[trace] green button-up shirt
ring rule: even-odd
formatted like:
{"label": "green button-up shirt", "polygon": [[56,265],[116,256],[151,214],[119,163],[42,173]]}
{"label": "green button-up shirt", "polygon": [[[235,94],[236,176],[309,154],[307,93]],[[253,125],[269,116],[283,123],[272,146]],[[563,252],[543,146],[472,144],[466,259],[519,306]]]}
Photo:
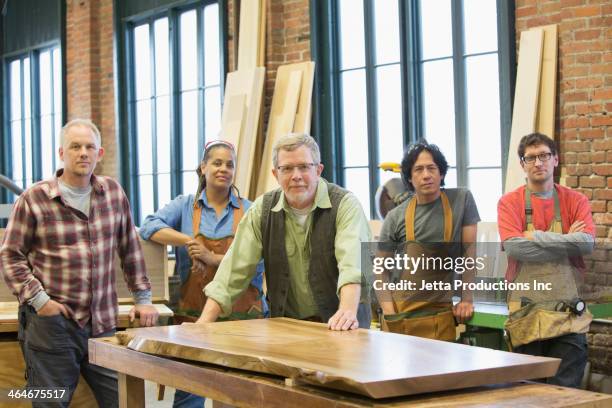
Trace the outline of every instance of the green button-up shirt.
{"label": "green button-up shirt", "polygon": [[[239,224],[234,241],[220,264],[213,281],[206,286],[205,294],[216,301],[222,307],[222,316],[227,316],[231,311],[231,305],[248,285],[255,273],[256,266],[263,254],[261,219],[263,196],[260,196],[253,204]],[[282,193],[278,202],[270,211],[285,211],[285,243],[290,271],[290,284],[285,316],[299,319],[319,314],[310,286],[308,278],[311,248],[310,239],[313,211],[317,208],[332,208],[326,183],[319,179],[315,200],[310,210],[304,228],[300,225]],[[351,192],[342,197],[338,210],[336,221],[335,254],[338,263],[339,275],[337,290],[346,284],[361,283],[361,242],[371,241],[369,225],[359,201]]]}

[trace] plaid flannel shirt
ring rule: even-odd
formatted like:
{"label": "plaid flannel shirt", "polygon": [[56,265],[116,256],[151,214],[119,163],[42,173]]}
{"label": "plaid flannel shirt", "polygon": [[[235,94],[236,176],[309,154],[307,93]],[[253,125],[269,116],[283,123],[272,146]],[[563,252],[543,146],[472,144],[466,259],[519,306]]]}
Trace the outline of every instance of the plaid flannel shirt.
{"label": "plaid flannel shirt", "polygon": [[92,175],[92,188],[90,212],[88,216],[66,205],[61,196],[57,178],[63,173],[60,169],[54,178],[37,183],[22,194],[16,202],[8,224],[0,251],[0,264],[4,280],[22,305],[43,289],[52,299],[65,305],[71,317],[83,328],[91,319],[93,335],[115,328],[118,311],[114,265],[115,249],[120,258],[125,278],[131,291],[150,290],[150,284],[146,274],[143,254],[132,219],[128,200],[120,185],[111,178]]}

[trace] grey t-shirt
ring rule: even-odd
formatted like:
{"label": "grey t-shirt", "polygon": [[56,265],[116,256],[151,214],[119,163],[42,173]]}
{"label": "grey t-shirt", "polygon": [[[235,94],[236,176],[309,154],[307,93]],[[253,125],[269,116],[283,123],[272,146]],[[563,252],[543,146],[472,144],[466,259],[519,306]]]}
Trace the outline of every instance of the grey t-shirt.
{"label": "grey t-shirt", "polygon": [[[416,206],[414,231],[416,240],[420,242],[442,242],[444,238],[444,218],[441,197],[433,202]],[[443,189],[449,200],[453,216],[453,227],[452,242],[462,242],[462,226],[477,224],[480,219],[475,201],[470,191],[463,188]],[[405,212],[412,195],[404,202],[389,212],[384,221],[380,235],[380,241],[401,243],[406,241]]]}

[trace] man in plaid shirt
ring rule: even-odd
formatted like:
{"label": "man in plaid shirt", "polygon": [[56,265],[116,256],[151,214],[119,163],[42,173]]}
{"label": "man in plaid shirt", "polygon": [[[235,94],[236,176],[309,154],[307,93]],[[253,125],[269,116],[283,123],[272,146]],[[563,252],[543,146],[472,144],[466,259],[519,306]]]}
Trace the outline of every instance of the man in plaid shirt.
{"label": "man in plaid shirt", "polygon": [[[0,249],[0,267],[6,283],[19,300],[19,336],[26,365],[27,387],[67,387],[70,398],[82,373],[101,407],[118,406],[117,377],[116,372],[88,363],[87,338],[114,335],[118,309],[115,287],[114,253],[119,254],[125,278],[134,296],[136,306],[130,312],[131,321],[139,314],[141,326],[151,326],[156,323],[158,315],[151,303],[151,292],[142,252],[130,213],[129,203],[120,185],[111,178],[93,175],[94,169],[104,154],[99,131],[90,120],[76,119],[65,125],[61,132],[60,157],[64,163],[64,168],[59,170],[54,178],[37,183],[24,192],[15,203]],[[67,401],[59,406],[69,406]]]}

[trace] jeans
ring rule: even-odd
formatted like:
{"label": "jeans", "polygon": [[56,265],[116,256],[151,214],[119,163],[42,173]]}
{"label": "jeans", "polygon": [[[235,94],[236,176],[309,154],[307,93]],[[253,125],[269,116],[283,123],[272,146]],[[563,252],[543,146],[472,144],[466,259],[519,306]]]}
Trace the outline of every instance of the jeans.
{"label": "jeans", "polygon": [[537,341],[521,346],[515,348],[514,352],[538,356],[560,358],[561,362],[557,374],[553,377],[546,379],[546,383],[569,387],[579,387],[582,380],[587,360],[587,347],[586,334],[576,334],[572,333],[567,335],[545,340]]}
{"label": "jeans", "polygon": [[118,390],[117,375],[115,371],[91,364],[88,359],[88,339],[92,337],[106,337],[114,335],[115,329],[96,336],[91,336],[91,323],[82,328],[74,321],[66,318],[61,314],[53,316],[38,316],[33,308],[27,305],[22,305],[19,309],[19,329],[18,336],[26,365],[27,387],[62,387],[68,389],[68,400],[63,402],[54,401],[40,402],[33,402],[32,407],[68,407],[78,383],[80,373],[89,385],[100,407],[109,408],[118,407]]}

